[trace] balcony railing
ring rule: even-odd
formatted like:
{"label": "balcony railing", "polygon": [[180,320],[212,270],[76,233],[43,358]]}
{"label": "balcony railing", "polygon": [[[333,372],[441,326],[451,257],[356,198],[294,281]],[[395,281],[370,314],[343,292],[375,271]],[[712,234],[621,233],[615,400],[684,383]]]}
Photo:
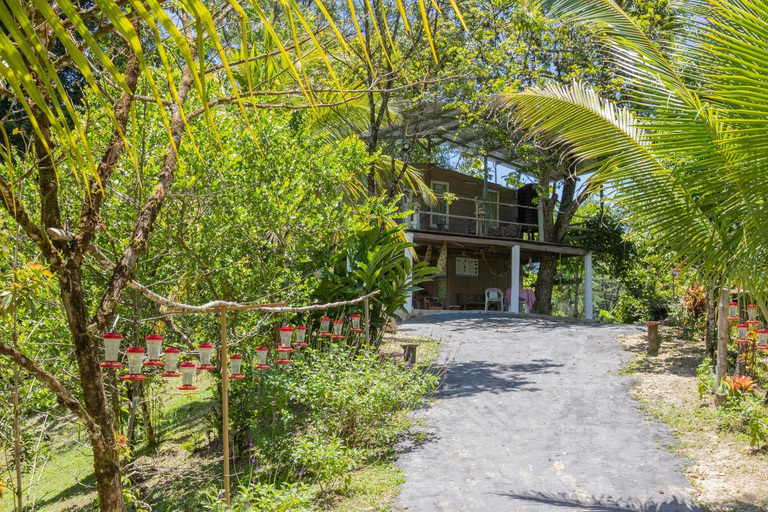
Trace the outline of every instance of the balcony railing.
{"label": "balcony railing", "polygon": [[[538,229],[538,222],[522,222],[521,218],[527,216],[523,213],[533,211],[535,220],[538,213],[538,207],[501,202],[485,201],[480,198],[471,198],[449,195],[447,209],[440,211],[435,211],[418,202],[406,207],[414,212],[405,220],[410,229],[470,235],[477,235],[503,238],[522,239],[527,233],[530,238]],[[451,213],[451,209],[465,212],[474,211],[476,215],[466,215]],[[437,195],[438,200],[447,199],[441,195]]]}

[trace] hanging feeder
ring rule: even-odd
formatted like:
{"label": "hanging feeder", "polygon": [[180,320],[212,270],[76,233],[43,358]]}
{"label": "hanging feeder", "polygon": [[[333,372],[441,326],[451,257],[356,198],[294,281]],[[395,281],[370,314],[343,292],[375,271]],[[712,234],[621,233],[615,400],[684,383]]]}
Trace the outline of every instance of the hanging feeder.
{"label": "hanging feeder", "polygon": [[747,311],[749,320],[754,321],[756,320],[758,309],[756,304],[751,304],[747,306]]}
{"label": "hanging feeder", "polygon": [[737,327],[738,337],[741,341],[747,338],[747,334],[748,326],[745,324],[739,324]]}
{"label": "hanging feeder", "polygon": [[103,336],[103,342],[105,346],[105,361],[99,364],[102,368],[121,368],[122,364],[118,362],[119,348],[122,337],[119,333],[105,333]]}
{"label": "hanging feeder", "polygon": [[145,376],[141,375],[142,367],[142,363],[144,356],[144,349],[136,347],[130,347],[127,351],[129,374],[122,377],[123,380],[132,381],[137,381],[146,380]]}
{"label": "hanging feeder", "polygon": [[352,328],[350,330],[353,332],[361,332],[364,330],[360,328],[361,315],[359,314],[352,314],[351,317]]}
{"label": "hanging feeder", "polygon": [[162,340],[162,336],[156,335],[150,335],[146,337],[147,352],[148,360],[143,362],[143,366],[165,366],[164,362],[160,360],[160,355]]}
{"label": "hanging feeder", "polygon": [[180,351],[173,347],[166,347],[163,352],[163,356],[165,360],[166,367],[165,368],[166,371],[160,375],[160,377],[167,378],[173,378],[180,377],[182,374],[177,372],[178,362]]}
{"label": "hanging feeder", "polygon": [[242,356],[237,354],[229,355],[229,359],[231,374],[227,377],[230,379],[243,379],[246,377],[241,374]]}
{"label": "hanging feeder", "polygon": [[761,329],[757,331],[758,337],[758,341],[759,345],[763,346],[767,346],[768,344],[768,329]]}
{"label": "hanging feeder", "polygon": [[199,356],[200,364],[196,368],[199,370],[215,370],[215,366],[210,363],[213,347],[211,344],[206,343],[198,345],[199,352]]}
{"label": "hanging feeder", "polygon": [[729,313],[728,320],[731,321],[737,321],[739,318],[738,307],[738,303],[736,302],[730,302],[729,305]]}
{"label": "hanging feeder", "polygon": [[257,361],[257,365],[254,366],[255,369],[269,369],[270,365],[267,362],[268,348],[264,346],[256,348]]}
{"label": "hanging feeder", "polygon": [[335,339],[342,339],[345,337],[342,333],[343,321],[341,320],[337,320],[333,322],[333,334],[332,338]]}
{"label": "hanging feeder", "polygon": [[279,329],[280,339],[280,343],[282,348],[290,348],[292,339],[293,332],[293,328],[289,326],[284,326]]}
{"label": "hanging feeder", "polygon": [[305,341],[307,328],[302,325],[295,327],[296,337],[296,342],[293,344],[297,347],[305,347],[309,345]]}
{"label": "hanging feeder", "polygon": [[184,362],[180,364],[181,375],[182,377],[182,385],[176,388],[183,391],[193,391],[199,388],[193,385],[196,367],[194,363],[190,362]]}
{"label": "hanging feeder", "polygon": [[320,333],[319,336],[324,337],[329,337],[331,336],[330,329],[330,325],[331,319],[327,316],[321,319]]}
{"label": "hanging feeder", "polygon": [[291,360],[289,359],[290,353],[296,352],[294,348],[289,348],[281,347],[277,349],[278,355],[279,353],[278,359],[275,360],[275,364],[290,364]]}

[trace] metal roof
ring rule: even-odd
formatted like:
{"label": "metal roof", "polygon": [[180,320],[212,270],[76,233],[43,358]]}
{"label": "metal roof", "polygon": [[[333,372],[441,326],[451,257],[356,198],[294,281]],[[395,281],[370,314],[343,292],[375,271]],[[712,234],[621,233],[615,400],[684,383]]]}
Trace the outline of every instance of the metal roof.
{"label": "metal roof", "polygon": [[380,129],[380,136],[410,139],[429,139],[433,142],[442,143],[448,143],[459,147],[477,156],[487,156],[489,160],[520,171],[524,172],[524,164],[515,158],[514,152],[507,147],[491,140],[484,126],[480,124],[464,125],[462,118],[462,110],[455,108],[446,108],[449,103],[444,101],[438,101],[430,103],[420,103],[402,113],[402,124]]}

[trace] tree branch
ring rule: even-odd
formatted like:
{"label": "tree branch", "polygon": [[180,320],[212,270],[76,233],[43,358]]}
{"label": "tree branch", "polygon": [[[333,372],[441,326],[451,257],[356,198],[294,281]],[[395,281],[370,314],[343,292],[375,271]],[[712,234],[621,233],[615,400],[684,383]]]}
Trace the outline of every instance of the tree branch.
{"label": "tree branch", "polygon": [[[140,255],[146,250],[147,240],[167,194],[174,180],[178,157],[178,151],[181,144],[185,121],[182,117],[181,110],[193,84],[191,68],[195,62],[186,62],[182,71],[178,91],[178,103],[171,107],[170,141],[159,174],[158,181],[140,213],[130,240],[114,270],[103,295],[102,300],[96,312],[93,324],[100,330],[104,329],[121,299],[123,291],[134,271]],[[191,34],[188,17],[182,16],[182,24],[185,32],[190,40],[191,55],[194,60],[198,50]]]}
{"label": "tree branch", "polygon": [[61,268],[61,261],[57,251],[46,234],[31,218],[17,196],[13,194],[12,188],[9,183],[0,176],[0,199],[5,209],[12,218],[19,224],[30,239],[38,245],[52,270],[57,271]]}
{"label": "tree branch", "polygon": [[83,422],[91,437],[101,436],[101,429],[93,420],[78,400],[51,374],[37,365],[33,360],[6,343],[0,342],[0,355],[1,355],[15,362],[52,391],[70,411],[78,417]]}
{"label": "tree branch", "polygon": [[118,161],[125,143],[125,134],[141,69],[136,55],[131,51],[126,67],[125,81],[129,91],[124,91],[114,105],[114,115],[116,123],[113,128],[111,138],[97,169],[97,179],[91,179],[89,183],[89,193],[84,197],[81,207],[81,212],[74,239],[74,253],[79,256],[85,252],[93,238],[99,217],[99,213],[107,184]]}

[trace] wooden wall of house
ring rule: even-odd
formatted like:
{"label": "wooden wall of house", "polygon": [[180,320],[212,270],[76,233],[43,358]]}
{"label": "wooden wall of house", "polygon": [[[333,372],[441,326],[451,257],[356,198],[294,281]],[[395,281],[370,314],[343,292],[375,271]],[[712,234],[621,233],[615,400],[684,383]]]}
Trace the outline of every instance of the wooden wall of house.
{"label": "wooden wall of house", "polygon": [[[483,197],[483,180],[465,174],[428,164],[414,164],[415,168],[422,168],[424,181],[429,187],[431,181],[440,181],[449,183],[449,192],[463,198]],[[459,200],[452,203],[449,207],[449,214],[462,216],[476,219],[475,202],[465,200]],[[517,204],[517,191],[494,183],[488,183],[488,190],[499,191],[499,203]],[[518,214],[516,207],[501,205],[498,220],[510,222],[517,222]],[[456,233],[466,233],[467,222],[474,226],[473,220],[450,218],[449,231]],[[429,219],[428,207],[421,212],[423,216],[428,218],[422,228],[429,229]]]}
{"label": "wooden wall of house", "polygon": [[[449,254],[447,262],[446,283],[446,298],[442,301],[444,309],[459,303],[457,294],[461,293],[479,295],[484,295],[486,288],[500,288],[504,294],[511,284],[510,261],[511,257],[505,257],[500,254],[489,257],[485,259],[479,254],[468,252],[457,257],[478,258],[478,277],[464,277],[456,276],[456,255]],[[426,296],[438,298],[439,278],[435,278],[432,282],[422,283],[421,287],[425,289]],[[439,247],[435,246],[432,250],[431,264],[435,266],[439,251]],[[420,246],[419,251],[420,257],[424,257],[424,248]],[[421,304],[414,303],[414,307],[421,307]]]}

